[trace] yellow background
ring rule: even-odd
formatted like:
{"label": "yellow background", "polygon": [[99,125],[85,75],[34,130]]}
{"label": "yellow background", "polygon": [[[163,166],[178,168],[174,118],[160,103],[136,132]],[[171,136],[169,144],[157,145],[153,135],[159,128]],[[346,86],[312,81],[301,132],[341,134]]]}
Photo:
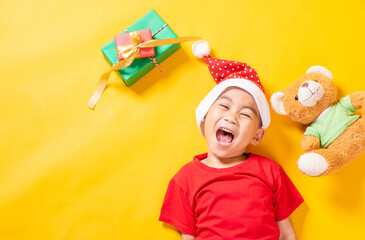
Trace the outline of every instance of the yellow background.
{"label": "yellow background", "polygon": [[[303,0],[299,1],[198,1],[194,0],[174,1],[124,1],[85,1],[65,0],[59,1],[1,1],[0,70],[1,74],[0,103],[1,114],[0,127],[0,240],[25,239],[179,239],[178,233],[157,220],[168,181],[182,165],[190,161],[193,155],[207,151],[195,121],[195,109],[199,102],[214,85],[206,65],[191,54],[191,42],[182,44],[182,48],[162,63],[163,73],[155,68],[130,88],[124,85],[118,75],[112,73],[108,86],[94,112],[86,107],[101,74],[109,68],[100,51],[102,46],[153,8],[168,23],[178,36],[200,36],[209,41],[215,57],[246,62],[257,70],[269,97],[276,91],[283,89],[313,65],[323,65],[332,72],[341,97],[358,90],[364,90],[364,42],[365,4],[363,0],[333,1]],[[301,153],[300,142],[304,127],[272,111],[272,124],[259,147],[250,150],[271,158],[280,163],[305,198],[305,202],[292,216],[298,238],[307,240],[326,239],[363,239],[365,234],[365,156],[354,161],[341,171],[328,177],[311,178],[300,173],[295,162]]]}

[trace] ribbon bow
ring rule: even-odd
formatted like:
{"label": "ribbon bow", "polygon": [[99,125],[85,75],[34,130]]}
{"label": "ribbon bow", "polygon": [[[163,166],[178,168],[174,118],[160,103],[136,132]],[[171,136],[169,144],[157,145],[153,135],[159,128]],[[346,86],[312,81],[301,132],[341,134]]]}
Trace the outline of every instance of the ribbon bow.
{"label": "ribbon bow", "polygon": [[93,110],[95,106],[102,94],[105,88],[111,72],[125,68],[132,64],[133,60],[140,57],[139,53],[140,48],[144,48],[160,46],[164,45],[175,44],[188,41],[192,41],[202,39],[199,37],[186,37],[167,39],[157,39],[159,40],[154,39],[143,42],[141,42],[141,36],[139,32],[135,31],[136,32],[130,32],[130,45],[118,46],[118,53],[122,54],[124,59],[115,63],[108,71],[103,74],[100,79],[97,87],[94,93],[88,103],[88,107]]}
{"label": "ribbon bow", "polygon": [[137,52],[136,59],[140,58],[140,54],[139,54],[141,46],[141,44],[140,46],[142,40],[141,35],[138,31],[133,32],[129,33],[130,39],[130,45],[125,45],[117,46],[117,53],[122,55],[124,59],[125,59]]}

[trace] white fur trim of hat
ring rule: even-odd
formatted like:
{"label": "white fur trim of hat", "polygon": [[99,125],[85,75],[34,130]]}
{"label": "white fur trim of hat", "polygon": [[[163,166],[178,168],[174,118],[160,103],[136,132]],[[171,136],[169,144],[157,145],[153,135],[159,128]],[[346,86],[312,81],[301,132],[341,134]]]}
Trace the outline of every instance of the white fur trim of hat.
{"label": "white fur trim of hat", "polygon": [[250,81],[244,79],[234,78],[225,80],[214,87],[200,103],[196,110],[196,120],[199,127],[201,133],[203,134],[203,130],[201,124],[204,119],[210,108],[217,99],[227,88],[232,87],[237,87],[242,89],[246,91],[251,94],[254,99],[256,103],[261,117],[262,123],[262,128],[266,129],[270,124],[270,112],[268,103],[264,94],[260,88]]}

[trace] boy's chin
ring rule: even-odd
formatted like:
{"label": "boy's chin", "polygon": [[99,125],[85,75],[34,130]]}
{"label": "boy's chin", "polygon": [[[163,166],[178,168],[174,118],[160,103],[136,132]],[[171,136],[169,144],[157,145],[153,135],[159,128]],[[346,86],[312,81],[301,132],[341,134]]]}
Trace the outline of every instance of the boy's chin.
{"label": "boy's chin", "polygon": [[238,156],[242,156],[245,152],[246,151],[242,151],[242,154],[241,151],[235,152],[224,150],[214,149],[211,151],[211,155],[212,154],[216,157],[222,159],[226,159],[233,158]]}

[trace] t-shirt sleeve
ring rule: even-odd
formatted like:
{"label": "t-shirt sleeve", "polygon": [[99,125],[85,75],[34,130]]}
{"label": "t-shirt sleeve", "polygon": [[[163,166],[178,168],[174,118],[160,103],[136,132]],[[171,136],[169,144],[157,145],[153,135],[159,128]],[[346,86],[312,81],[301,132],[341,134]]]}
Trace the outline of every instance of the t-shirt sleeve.
{"label": "t-shirt sleeve", "polygon": [[350,95],[348,95],[344,97],[339,100],[339,103],[346,109],[352,112],[355,112],[356,110],[353,106],[351,102]]}
{"label": "t-shirt sleeve", "polygon": [[176,184],[174,180],[172,179],[169,184],[167,190],[163,203],[160,215],[159,220],[160,221],[173,225],[176,229],[186,234],[190,235],[195,236],[196,232],[196,224],[193,210],[189,202],[188,194],[180,187]]}
{"label": "t-shirt sleeve", "polygon": [[320,135],[318,131],[316,130],[315,125],[316,127],[315,123],[313,123],[307,127],[306,130],[303,135],[312,135],[319,139],[320,139]]}
{"label": "t-shirt sleeve", "polygon": [[290,216],[293,212],[304,200],[292,182],[281,167],[279,167],[279,172],[277,175],[277,187],[274,193],[274,202],[275,220],[280,221],[285,219]]}

